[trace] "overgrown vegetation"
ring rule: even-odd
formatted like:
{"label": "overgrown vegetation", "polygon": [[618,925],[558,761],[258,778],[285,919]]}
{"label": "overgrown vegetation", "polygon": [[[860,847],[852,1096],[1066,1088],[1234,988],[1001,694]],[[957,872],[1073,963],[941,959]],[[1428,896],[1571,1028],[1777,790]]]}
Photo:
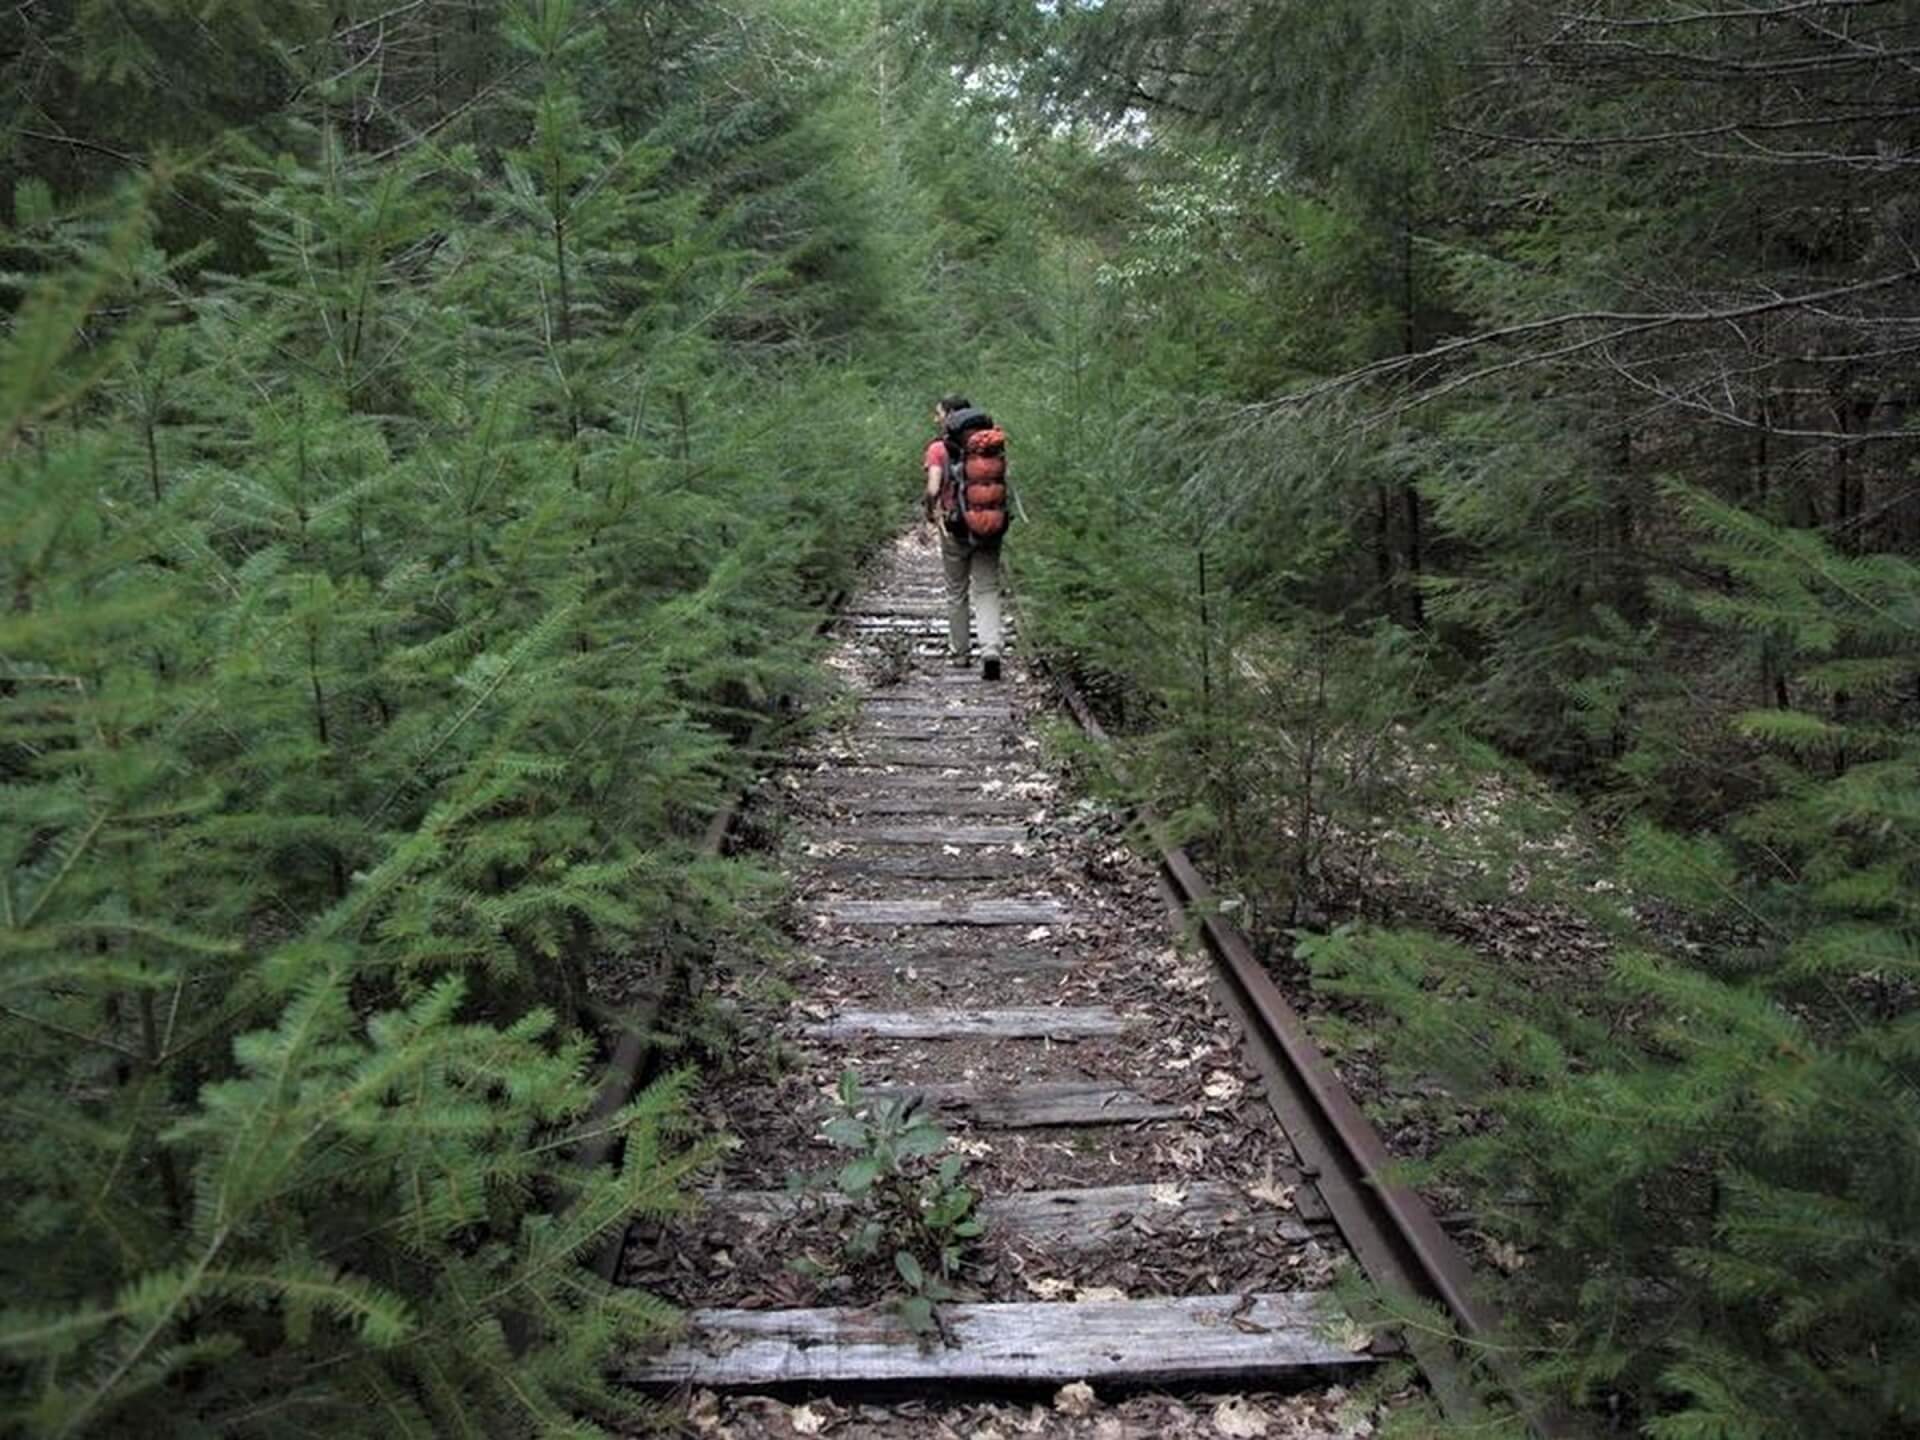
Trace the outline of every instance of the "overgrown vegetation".
{"label": "overgrown vegetation", "polygon": [[[788,1177],[798,1191],[828,1192],[845,1206],[841,1262],[854,1269],[875,1261],[903,1288],[895,1299],[901,1317],[915,1332],[932,1333],[938,1328],[936,1304],[960,1297],[956,1285],[974,1242],[983,1232],[972,1189],[959,1181],[964,1157],[946,1152],[949,1138],[919,1096],[873,1096],[865,1093],[853,1071],[846,1071],[837,1083],[835,1112],[822,1125],[823,1138],[849,1157],[832,1171]],[[794,1265],[817,1270],[822,1262],[803,1256]]]}
{"label": "overgrown vegetation", "polygon": [[[569,1264],[632,1210],[676,1206],[707,1141],[682,1130],[676,1075],[606,1122],[626,1140],[619,1174],[573,1173],[604,1018],[734,921],[744,880],[697,849],[758,717],[803,675],[814,610],[906,507],[926,396],[968,390],[1015,435],[1024,631],[1095,694],[1140,780],[1215,862],[1273,963],[1393,1021],[1395,1058],[1495,1121],[1435,1160],[1520,1265],[1506,1282],[1544,1386],[1622,1429],[1664,1437],[1897,1433],[1915,1424],[1920,968],[1920,579],[1913,409],[1920,341],[1911,12],[1895,0],[1609,1],[1569,15],[1499,0],[1031,5],[1028,0],[226,5],[201,13],[61,0],[5,18],[8,324],[0,386],[0,943],[6,950],[5,1376],[33,1434],[114,1429],[548,1431],[620,1412],[598,1359],[669,1317]],[[1489,948],[1420,895],[1460,887],[1578,914],[1613,955],[1601,972]],[[1575,862],[1521,872],[1506,846],[1538,813],[1447,829],[1448,808],[1515,766],[1556,787]]]}
{"label": "overgrown vegetation", "polygon": [[[1046,223],[1042,253],[1013,280],[973,271],[995,313],[998,408],[1019,438],[1032,527],[1015,538],[1028,624],[1102,703],[1138,777],[1220,864],[1273,964],[1394,1023],[1387,1049],[1404,1076],[1439,1077],[1485,1118],[1424,1172],[1465,1187],[1515,1275],[1503,1282],[1542,1388],[1633,1432],[1666,1437],[1901,1434],[1915,1423],[1920,1053],[1915,1049],[1920,583],[1920,492],[1912,414],[1920,356],[1910,8],[1874,0],[1720,6],[1626,0],[1566,12],[1488,1],[1035,6],[902,4],[940,59],[972,69],[959,99],[1002,135],[1006,181]],[[1465,895],[1578,923],[1612,958],[1597,970],[1472,930]],[[1561,787],[1555,863],[1512,864],[1540,820],[1539,777]]]}
{"label": "overgrown vegetation", "polygon": [[[538,3],[374,15],[227,6],[201,30],[111,6],[46,7],[11,71],[24,122],[8,143],[45,162],[15,185],[4,243],[12,310],[0,370],[0,939],[6,959],[4,1365],[10,1407],[30,1434],[551,1433],[646,1415],[602,1380],[610,1357],[670,1322],[666,1307],[575,1264],[637,1215],[681,1208],[713,1140],[688,1132],[680,1072],[590,1122],[605,1016],[643,1010],[675,964],[732,926],[745,881],[700,850],[708,819],[750,763],[736,748],[760,713],[803,681],[818,611],[889,524],[901,404],[881,383],[891,263],[847,141],[820,118],[861,98],[836,61],[846,25],[796,52],[785,29],[702,7]],[[572,1147],[602,1132],[623,1142],[618,1168],[573,1169]],[[268,63],[256,93],[215,97],[242,54]],[[142,167],[94,162],[167,138],[178,148]],[[772,53],[782,82],[738,88]]]}

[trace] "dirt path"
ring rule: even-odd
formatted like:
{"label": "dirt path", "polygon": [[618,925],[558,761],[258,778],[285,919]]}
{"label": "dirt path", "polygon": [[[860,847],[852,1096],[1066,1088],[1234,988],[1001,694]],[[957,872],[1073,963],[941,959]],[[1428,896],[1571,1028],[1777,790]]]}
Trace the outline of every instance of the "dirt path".
{"label": "dirt path", "polygon": [[[738,1139],[700,1216],[632,1235],[621,1275],[694,1312],[685,1342],[624,1367],[635,1382],[686,1390],[693,1433],[747,1436],[1244,1435],[1367,1436],[1374,1419],[1347,1391],[1377,1363],[1360,1336],[1330,1330],[1319,1302],[1343,1250],[1211,996],[1207,961],[1179,951],[1151,869],[1127,849],[1110,815],[1067,797],[1046,756],[1047,699],[1013,647],[1001,682],[946,664],[937,557],[915,536],[893,547],[845,616],[830,663],[855,697],[847,724],[817,738],[767,785],[758,820],[778,811],[795,954],[776,987],[752,972],[728,978],[749,1052],[705,1096],[714,1124]],[[928,1316],[910,1303],[916,1275],[940,1279],[943,1246],[952,1264]],[[984,1226],[977,1237],[926,1221],[943,1201]],[[891,1129],[913,1155],[890,1169],[873,1134]],[[866,1158],[883,1178],[869,1189],[845,1168]]]}

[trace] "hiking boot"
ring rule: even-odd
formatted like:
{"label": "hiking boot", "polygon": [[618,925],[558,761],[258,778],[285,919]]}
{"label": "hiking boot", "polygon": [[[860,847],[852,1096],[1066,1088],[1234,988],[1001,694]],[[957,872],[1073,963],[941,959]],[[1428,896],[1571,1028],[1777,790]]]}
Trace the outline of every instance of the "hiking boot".
{"label": "hiking boot", "polygon": [[998,681],[1001,677],[1001,662],[998,656],[992,656],[982,659],[982,678],[987,681]]}

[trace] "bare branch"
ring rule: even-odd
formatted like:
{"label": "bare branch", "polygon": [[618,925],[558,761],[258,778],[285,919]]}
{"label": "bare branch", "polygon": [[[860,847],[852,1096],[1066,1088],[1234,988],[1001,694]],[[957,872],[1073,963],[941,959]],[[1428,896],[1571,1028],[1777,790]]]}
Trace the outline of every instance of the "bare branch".
{"label": "bare branch", "polygon": [[1902,61],[1920,56],[1920,47],[1893,49],[1869,47],[1863,51],[1800,55],[1763,59],[1742,59],[1681,50],[1657,49],[1624,41],[1559,41],[1548,47],[1575,50],[1600,58],[1623,56],[1636,60],[1671,62],[1707,79],[1715,73],[1742,77],[1765,76],[1793,76]]}
{"label": "bare branch", "polygon": [[490,98],[533,66],[535,61],[530,59],[519,64],[478,91],[448,113],[416,133],[372,155],[373,161],[382,161],[422,143],[463,116],[477,105]]}
{"label": "bare branch", "polygon": [[1625,18],[1564,14],[1558,17],[1577,25],[1594,25],[1612,29],[1662,29],[1691,24],[1750,19],[1768,20],[1821,11],[1858,11],[1884,7],[1892,0],[1795,0],[1795,2],[1769,6],[1750,6],[1717,10],[1703,10],[1662,17]]}
{"label": "bare branch", "polygon": [[106,145],[72,136],[24,128],[16,132],[23,137],[95,153],[132,165],[146,165],[144,157],[115,149]]}
{"label": "bare branch", "polygon": [[1632,146],[1733,136],[1744,138],[1744,132],[1755,132],[1825,128],[1853,125],[1880,125],[1890,120],[1920,117],[1920,107],[1909,107],[1898,110],[1773,121],[1740,120],[1692,129],[1651,132],[1645,134],[1584,137],[1558,136],[1534,136],[1485,131],[1462,125],[1447,125],[1446,130],[1474,138],[1525,146],[1575,149]]}
{"label": "bare branch", "polygon": [[1719,309],[1665,312],[1586,311],[1513,325],[1450,340],[1422,351],[1380,360],[1296,392],[1248,407],[1253,412],[1299,406],[1370,380],[1429,370],[1451,357],[1505,341],[1550,334],[1578,326],[1603,325],[1611,327],[1601,333],[1469,371],[1390,407],[1381,418],[1400,414],[1482,380],[1528,366],[1564,358],[1647,334],[1690,325],[1719,325],[1786,310],[1809,309],[1840,299],[1878,291],[1920,279],[1920,266],[1831,289]]}
{"label": "bare branch", "polygon": [[1667,407],[1688,410],[1727,427],[1764,434],[1776,438],[1815,440],[1850,446],[1874,443],[1912,443],[1920,438],[1920,431],[1905,429],[1854,432],[1813,429],[1776,424],[1764,418],[1742,415],[1733,402],[1727,374],[1716,377],[1727,391],[1728,399],[1724,406],[1702,399],[1706,385],[1693,387],[1693,394],[1655,383],[1636,372],[1634,368],[1605,355],[1608,368],[1629,385],[1659,399]]}

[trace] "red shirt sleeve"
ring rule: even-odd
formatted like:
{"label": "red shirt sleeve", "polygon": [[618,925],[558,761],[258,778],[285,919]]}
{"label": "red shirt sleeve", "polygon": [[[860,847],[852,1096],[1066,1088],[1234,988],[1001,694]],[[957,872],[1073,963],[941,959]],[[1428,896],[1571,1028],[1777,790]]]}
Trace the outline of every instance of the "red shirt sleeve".
{"label": "red shirt sleeve", "polygon": [[923,468],[944,466],[946,453],[944,442],[937,438],[929,443],[924,453]]}

